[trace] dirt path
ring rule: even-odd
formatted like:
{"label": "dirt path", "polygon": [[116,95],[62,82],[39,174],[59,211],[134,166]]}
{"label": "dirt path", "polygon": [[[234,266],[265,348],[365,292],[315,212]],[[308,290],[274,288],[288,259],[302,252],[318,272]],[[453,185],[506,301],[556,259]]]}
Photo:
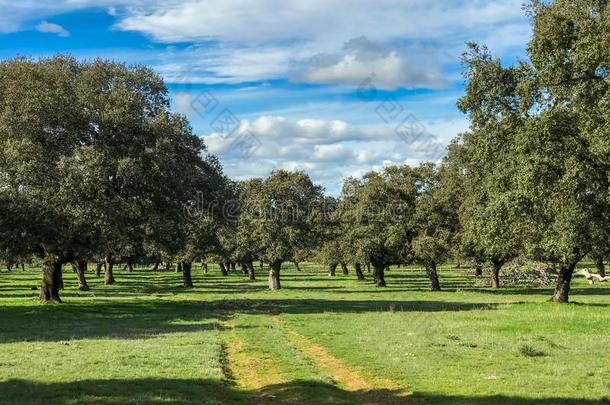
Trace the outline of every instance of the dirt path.
{"label": "dirt path", "polygon": [[[286,340],[287,347],[291,348],[292,357],[296,353],[307,361],[327,379],[332,381],[331,387],[345,399],[339,403],[382,404],[411,404],[419,402],[410,399],[410,392],[387,379],[368,374],[364,371],[353,367],[333,355],[325,348],[287,326],[278,316],[273,316],[269,326],[273,325]],[[306,400],[307,394],[298,390],[298,381],[292,381],[289,375],[282,373],[282,364],[277,363],[282,359],[274,358],[256,349],[256,344],[232,332],[233,325],[230,320],[225,323],[226,331],[226,360],[235,384],[248,395],[250,403],[262,404],[277,403],[289,404],[314,403]]]}
{"label": "dirt path", "polygon": [[282,330],[291,344],[299,351],[312,360],[316,366],[332,378],[336,385],[345,390],[351,392],[364,404],[396,404],[415,403],[408,397],[411,393],[387,379],[366,374],[361,370],[356,369],[348,365],[342,360],[334,356],[325,348],[317,344],[310,339],[289,328],[277,315],[273,320],[274,325]]}

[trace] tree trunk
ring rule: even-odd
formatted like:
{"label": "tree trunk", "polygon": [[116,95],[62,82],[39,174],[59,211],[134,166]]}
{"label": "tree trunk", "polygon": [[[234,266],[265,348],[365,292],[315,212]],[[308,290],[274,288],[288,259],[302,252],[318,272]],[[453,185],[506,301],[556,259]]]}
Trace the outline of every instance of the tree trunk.
{"label": "tree trunk", "polygon": [[596,261],[596,266],[598,274],[602,277],[606,277],[605,266],[604,261],[603,259],[599,259],[597,260]]}
{"label": "tree trunk", "polygon": [[366,280],[362,271],[361,264],[357,262],[354,266],[355,267],[355,271],[358,280]]}
{"label": "tree trunk", "polygon": [[208,273],[208,267],[207,263],[203,262],[202,264],[202,268],[204,273]]}
{"label": "tree trunk", "polygon": [[268,279],[269,289],[274,290],[281,289],[280,278],[280,272],[282,261],[276,260],[270,264],[269,276]]}
{"label": "tree trunk", "polygon": [[248,269],[245,261],[241,261],[240,264],[242,272],[244,275],[248,275]]}
{"label": "tree trunk", "polygon": [[295,261],[293,262],[295,266],[297,271],[301,272],[302,271],[300,267],[299,262]]}
{"label": "tree trunk", "polygon": [[12,260],[12,259],[9,258],[7,261],[6,265],[7,267],[8,272],[11,272],[14,264]]}
{"label": "tree trunk", "polygon": [[76,263],[76,269],[77,277],[79,285],[78,289],[82,291],[86,291],[90,289],[86,281],[87,263],[88,265],[87,260],[77,260]]}
{"label": "tree trunk", "polygon": [[101,273],[101,270],[104,264],[103,262],[99,262],[97,263],[96,264],[95,275],[96,277],[100,277]]}
{"label": "tree trunk", "polygon": [[347,263],[341,262],[340,263],[342,270],[343,274],[345,275],[349,275],[349,271],[346,264]]}
{"label": "tree trunk", "polygon": [[436,262],[430,261],[425,264],[427,274],[429,278],[430,282],[430,287],[432,291],[441,291],[440,283],[439,282],[437,270],[436,266]]}
{"label": "tree trunk", "polygon": [[259,266],[261,271],[262,270],[264,269],[264,264],[263,260],[260,260]]}
{"label": "tree trunk", "polygon": [[133,265],[131,260],[128,260],[127,263],[127,269],[129,273],[133,272],[134,268],[133,270]]}
{"label": "tree trunk", "polygon": [[328,267],[328,275],[331,276],[335,276],[336,274],[336,270],[337,264],[330,264]]}
{"label": "tree trunk", "polygon": [[230,271],[235,272],[236,270],[236,262],[232,261],[229,264],[230,267]]}
{"label": "tree trunk", "polygon": [[56,258],[47,257],[43,261],[42,267],[43,275],[40,293],[40,301],[45,302],[53,301],[60,304],[62,302],[59,295],[59,291],[62,285],[62,263]]}
{"label": "tree trunk", "polygon": [[222,262],[220,262],[219,266],[222,274],[223,276],[227,276],[228,274],[228,272],[226,268],[224,263]]}
{"label": "tree trunk", "polygon": [[478,260],[474,262],[475,274],[475,276],[480,277],[483,275],[483,264],[479,261]]}
{"label": "tree trunk", "polygon": [[371,267],[370,263],[366,263],[365,265],[367,272],[367,273],[371,273]]}
{"label": "tree trunk", "polygon": [[374,282],[377,287],[386,287],[385,276],[385,269],[386,267],[384,263],[380,262],[372,262],[373,270],[373,276]]}
{"label": "tree trunk", "polygon": [[500,281],[499,274],[501,269],[503,265],[503,261],[492,260],[492,288],[496,289],[500,288]]}
{"label": "tree trunk", "polygon": [[105,285],[111,285],[115,283],[115,280],[113,276],[113,266],[114,264],[111,256],[109,255],[105,257],[105,282],[104,280]]}
{"label": "tree trunk", "polygon": [[558,302],[567,303],[569,299],[569,293],[571,285],[572,276],[577,263],[577,261],[573,260],[575,261],[561,263],[561,266],[557,283],[554,294],[550,300],[554,302]]}
{"label": "tree trunk", "polygon": [[193,288],[194,286],[192,280],[191,269],[192,271],[192,262],[181,262],[182,275],[183,281],[183,286],[186,288]]}
{"label": "tree trunk", "polygon": [[246,261],[246,266],[248,271],[249,279],[250,280],[255,280],[255,271],[253,263],[254,262],[250,259],[251,260]]}
{"label": "tree trunk", "polygon": [[165,269],[166,271],[170,271],[171,269],[171,264],[168,260],[165,264]]}
{"label": "tree trunk", "polygon": [[153,271],[157,271],[159,267],[160,263],[159,261],[156,261],[154,266],[152,270]]}
{"label": "tree trunk", "polygon": [[177,264],[176,271],[177,273],[182,272],[183,272],[183,262],[181,261],[180,260]]}
{"label": "tree trunk", "polygon": [[25,271],[25,266],[23,261],[22,260],[20,264],[21,266],[21,270],[24,271]]}

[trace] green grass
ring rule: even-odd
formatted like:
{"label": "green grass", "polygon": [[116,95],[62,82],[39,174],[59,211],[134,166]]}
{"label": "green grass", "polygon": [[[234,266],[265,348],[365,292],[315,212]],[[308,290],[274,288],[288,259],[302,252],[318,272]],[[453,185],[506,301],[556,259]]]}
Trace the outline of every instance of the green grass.
{"label": "green grass", "polygon": [[[396,403],[469,404],[508,403],[545,404],[609,404],[610,393],[610,286],[586,284],[582,279],[574,282],[570,304],[548,303],[550,289],[474,289],[474,278],[449,267],[440,269],[443,292],[429,293],[422,268],[394,269],[387,275],[388,289],[375,288],[370,281],[358,282],[353,275],[327,277],[321,266],[303,265],[305,272],[298,273],[288,265],[282,274],[283,291],[267,291],[264,273],[254,283],[237,273],[224,278],[213,265],[207,276],[194,269],[195,290],[183,290],[179,274],[138,269],[133,273],[116,272],[117,285],[106,286],[89,272],[90,291],[78,292],[75,274],[66,269],[62,305],[41,305],[36,300],[40,272],[35,269],[0,273],[0,404],[188,404],[211,403],[355,403],[361,396],[334,379],[286,335],[286,330],[300,334],[325,349],[346,368],[365,376],[382,378],[413,393],[407,398],[391,398]],[[372,390],[384,391],[371,379]]]}

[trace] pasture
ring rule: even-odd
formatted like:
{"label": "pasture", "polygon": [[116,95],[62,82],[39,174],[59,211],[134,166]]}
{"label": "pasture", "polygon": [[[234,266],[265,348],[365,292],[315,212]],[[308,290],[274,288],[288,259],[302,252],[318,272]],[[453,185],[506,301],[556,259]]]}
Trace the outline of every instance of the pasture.
{"label": "pasture", "polygon": [[179,273],[138,268],[132,273],[116,271],[117,284],[104,286],[102,277],[88,276],[91,291],[78,291],[76,276],[65,267],[63,297],[66,305],[40,304],[34,286],[40,285],[39,269],[0,273],[0,404],[133,404],[308,403],[537,404],[610,404],[610,289],[603,285],[589,285],[582,279],[574,280],[570,305],[547,302],[553,288],[505,288],[498,290],[477,286],[470,270],[443,266],[439,270],[443,292],[430,292],[425,272],[419,265],[387,271],[385,289],[373,286],[370,273],[365,281],[357,281],[354,275],[329,277],[322,266],[303,264],[301,273],[288,265],[282,269],[283,290],[269,291],[263,272],[253,282],[237,271],[223,277],[213,264],[205,275],[197,264],[193,270],[194,289],[183,289]]}

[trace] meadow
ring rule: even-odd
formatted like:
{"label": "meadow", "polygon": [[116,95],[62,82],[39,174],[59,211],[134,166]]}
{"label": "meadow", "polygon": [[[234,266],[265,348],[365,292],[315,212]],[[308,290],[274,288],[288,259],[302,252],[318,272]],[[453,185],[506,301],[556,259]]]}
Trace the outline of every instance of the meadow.
{"label": "meadow", "polygon": [[76,275],[65,268],[64,304],[39,304],[37,287],[40,283],[40,269],[0,273],[0,404],[244,404],[248,403],[425,404],[610,404],[610,289],[602,284],[589,285],[582,279],[574,280],[570,304],[548,303],[552,288],[506,288],[495,290],[475,285],[477,279],[466,270],[447,266],[440,268],[442,292],[429,292],[427,276],[421,267],[393,268],[386,275],[387,288],[373,287],[369,273],[366,281],[357,281],[354,275],[327,277],[322,266],[303,264],[301,273],[285,265],[282,290],[269,291],[264,273],[254,282],[238,272],[223,277],[213,264],[205,275],[197,265],[193,271],[194,289],[182,289],[179,273],[138,268],[132,273],[116,271],[117,284],[105,287],[102,278],[87,274],[91,291],[77,291]]}

